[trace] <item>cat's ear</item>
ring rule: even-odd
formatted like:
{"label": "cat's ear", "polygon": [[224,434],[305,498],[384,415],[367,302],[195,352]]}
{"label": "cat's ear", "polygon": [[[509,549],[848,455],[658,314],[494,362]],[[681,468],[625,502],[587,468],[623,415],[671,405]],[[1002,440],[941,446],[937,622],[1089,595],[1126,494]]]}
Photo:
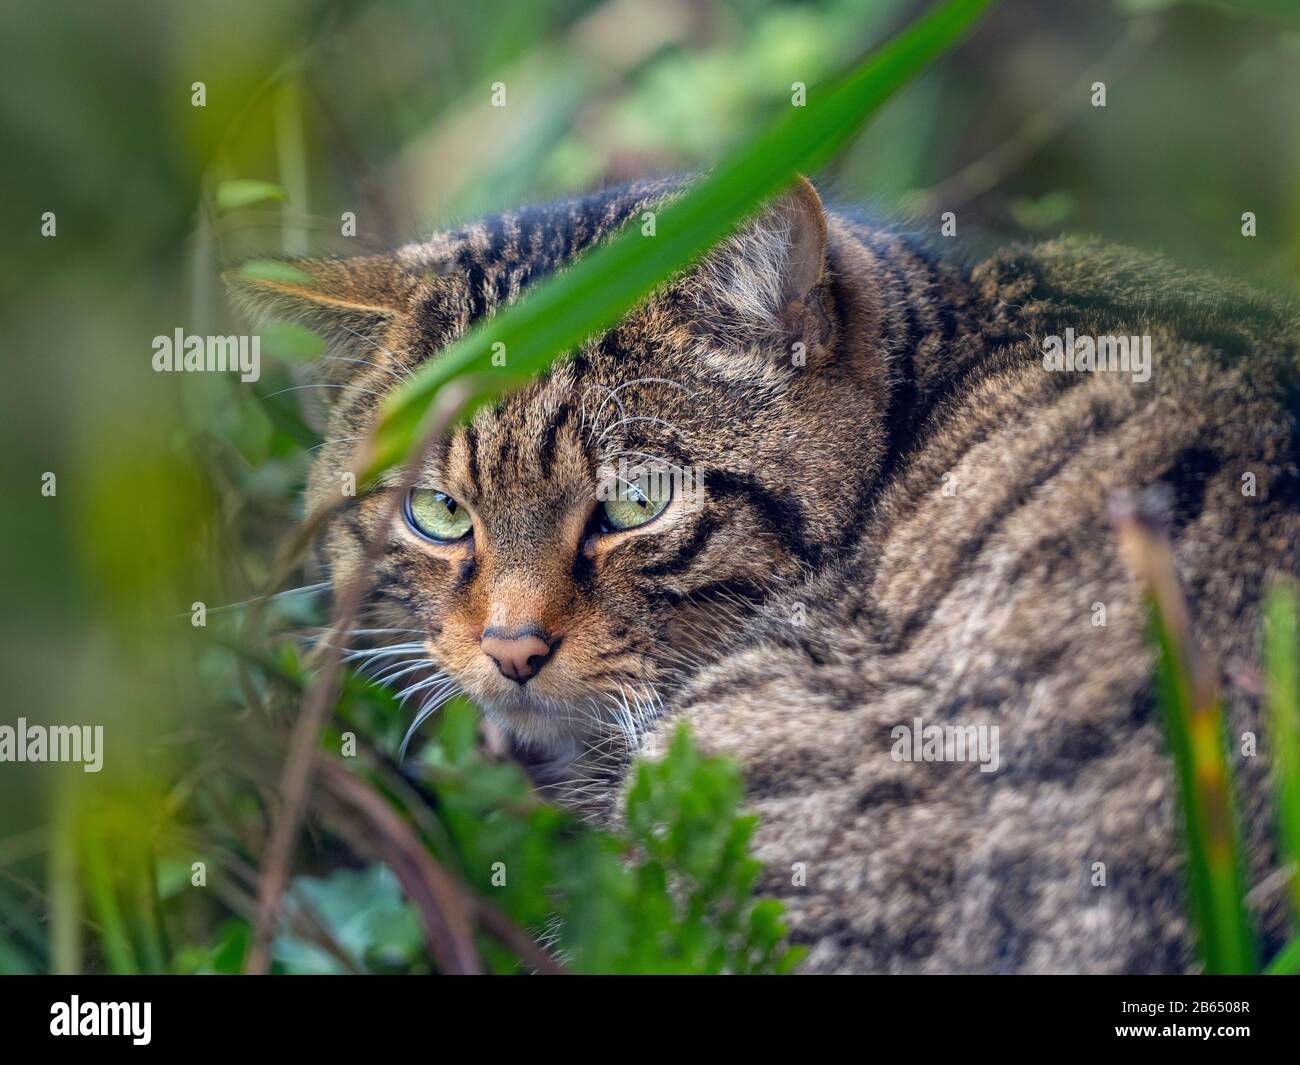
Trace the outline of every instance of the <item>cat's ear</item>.
{"label": "cat's ear", "polygon": [[770,209],[777,227],[784,232],[785,253],[781,263],[782,290],[781,297],[786,305],[803,300],[819,280],[825,260],[827,239],[827,224],[820,197],[806,177],[797,174],[795,184]]}
{"label": "cat's ear", "polygon": [[699,276],[703,284],[702,295],[714,310],[721,310],[739,324],[747,322],[765,330],[789,320],[797,305],[804,301],[820,278],[826,257],[827,225],[820,198],[811,183],[800,174],[793,185],[706,257]]}
{"label": "cat's ear", "polygon": [[409,307],[415,280],[393,259],[382,255],[335,259],[256,260],[222,274],[235,302],[256,322],[271,319],[295,321],[328,339],[340,334],[359,333],[366,335]]}
{"label": "cat's ear", "polygon": [[[341,350],[368,345],[386,354],[378,339],[390,324],[409,309],[416,281],[397,261],[382,255],[332,259],[255,260],[222,274],[233,300],[258,328],[270,321],[296,322]],[[336,389],[346,386],[358,367],[374,361],[375,353],[368,350],[362,358],[354,359],[335,355],[306,365],[291,366],[292,379],[307,386],[298,392],[302,415],[310,427],[324,435],[332,400],[341,394]]]}

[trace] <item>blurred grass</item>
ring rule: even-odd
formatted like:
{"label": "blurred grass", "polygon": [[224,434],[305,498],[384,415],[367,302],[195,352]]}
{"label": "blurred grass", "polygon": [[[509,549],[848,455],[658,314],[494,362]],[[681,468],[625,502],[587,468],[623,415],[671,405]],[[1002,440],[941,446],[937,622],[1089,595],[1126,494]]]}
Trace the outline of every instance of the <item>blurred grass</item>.
{"label": "blurred grass", "polygon": [[[1125,562],[1147,600],[1156,655],[1156,690],[1177,780],[1190,900],[1206,974],[1244,974],[1260,972],[1256,941],[1248,915],[1244,873],[1247,863],[1238,829],[1240,813],[1234,801],[1228,742],[1214,660],[1196,646],[1188,609],[1178,583],[1172,551],[1158,517],[1143,512],[1141,503],[1124,501],[1116,507],[1116,523]],[[1280,583],[1270,590],[1264,613],[1267,743],[1275,789],[1275,817],[1279,827],[1282,868],[1287,874],[1293,925],[1300,924],[1300,896],[1297,892],[1297,827],[1300,823],[1300,703],[1296,681],[1300,644],[1297,640],[1297,599],[1292,585]],[[1285,974],[1300,969],[1300,936],[1280,951],[1262,971]]]}
{"label": "blurred grass", "polygon": [[1272,754],[1280,853],[1283,862],[1290,865],[1289,885],[1295,927],[1300,931],[1300,625],[1297,620],[1300,604],[1294,584],[1279,581],[1270,592],[1265,608],[1265,657],[1268,681],[1267,720]]}
{"label": "blurred grass", "polygon": [[1158,652],[1158,692],[1179,785],[1193,908],[1198,925],[1205,971],[1210,974],[1241,974],[1256,971],[1256,953],[1245,904],[1244,866],[1225,750],[1226,736],[1218,689],[1202,687],[1192,676],[1190,665],[1197,651],[1172,620],[1176,609],[1157,595],[1153,604],[1153,625]]}

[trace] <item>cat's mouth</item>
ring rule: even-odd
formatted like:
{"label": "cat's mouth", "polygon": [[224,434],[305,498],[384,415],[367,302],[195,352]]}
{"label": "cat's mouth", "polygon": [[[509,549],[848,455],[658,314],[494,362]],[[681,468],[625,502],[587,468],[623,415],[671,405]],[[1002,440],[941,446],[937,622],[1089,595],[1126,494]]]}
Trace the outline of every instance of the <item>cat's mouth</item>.
{"label": "cat's mouth", "polygon": [[514,740],[536,747],[566,746],[576,742],[589,745],[602,743],[610,739],[635,744],[637,734],[660,710],[660,701],[652,685],[627,682],[594,688],[557,668],[549,678],[546,670],[522,685],[498,676],[478,678],[465,686],[466,693],[482,711]]}
{"label": "cat's mouth", "polygon": [[[441,641],[425,640],[426,660],[441,680],[422,682],[403,675],[400,682],[419,689],[424,702],[418,705],[416,729],[447,699],[459,694],[475,704],[484,716],[512,740],[533,748],[548,749],[577,745],[588,746],[612,740],[634,743],[642,728],[657,715],[661,704],[656,688],[644,677],[648,664],[640,660],[614,663],[583,641],[551,637],[544,660],[529,662],[526,647],[503,650],[490,645],[485,650],[475,631],[467,627],[464,636],[444,631]],[[426,690],[437,698],[425,698]]]}

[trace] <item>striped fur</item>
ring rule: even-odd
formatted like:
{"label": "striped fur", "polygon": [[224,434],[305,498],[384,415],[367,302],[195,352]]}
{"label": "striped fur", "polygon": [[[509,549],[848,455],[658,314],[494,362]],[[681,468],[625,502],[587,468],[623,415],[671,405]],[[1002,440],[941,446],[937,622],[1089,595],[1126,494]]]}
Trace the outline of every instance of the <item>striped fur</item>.
{"label": "striped fur", "polygon": [[[429,545],[403,526],[390,529],[372,602],[377,616],[425,631],[430,654],[544,770],[551,793],[596,817],[611,816],[628,756],[683,719],[708,749],[736,755],[745,769],[769,891],[785,899],[811,971],[1168,971],[1191,966],[1170,772],[1153,708],[1141,615],[1120,566],[1105,514],[1114,493],[1160,486],[1170,499],[1177,558],[1203,643],[1219,656],[1234,736],[1261,735],[1258,757],[1235,757],[1251,850],[1252,903],[1271,944],[1282,934],[1282,902],[1268,815],[1268,744],[1258,722],[1258,600],[1269,577],[1296,573],[1300,536],[1299,325],[1293,308],[1167,263],[1088,241],[1013,248],[973,267],[940,259],[907,235],[822,210],[811,188],[802,185],[602,337],[448,438],[419,481],[452,494],[474,512],[473,545]],[[648,183],[507,214],[399,250],[391,259],[302,264],[313,286],[258,285],[243,295],[258,308],[301,318],[333,338],[328,376],[339,387],[308,493],[312,509],[332,504],[381,393],[526,286],[675,192],[674,184]],[[660,519],[638,532],[599,536],[591,526],[599,467],[622,456],[649,456],[703,472],[703,499],[674,502]],[[1002,768],[893,760],[891,730],[915,720],[999,727]],[[1046,372],[1041,343],[1069,328],[1079,335],[1151,335],[1153,376]],[[498,675],[477,644],[490,620],[537,625],[560,640],[552,661],[523,689]],[[322,551],[337,583],[349,580],[385,509],[385,490],[352,503],[332,523]]]}

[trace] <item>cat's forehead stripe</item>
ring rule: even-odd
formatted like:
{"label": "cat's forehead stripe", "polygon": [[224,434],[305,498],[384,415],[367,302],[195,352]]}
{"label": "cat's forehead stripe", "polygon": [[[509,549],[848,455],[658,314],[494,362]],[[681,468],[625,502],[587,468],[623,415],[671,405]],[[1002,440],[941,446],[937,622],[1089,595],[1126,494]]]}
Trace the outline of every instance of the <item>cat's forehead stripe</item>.
{"label": "cat's forehead stripe", "polygon": [[586,197],[500,213],[402,250],[403,260],[417,267],[460,278],[466,304],[466,328],[516,296],[526,285],[549,273],[638,214],[645,206],[666,200],[680,188],[680,182],[670,179],[639,182],[605,190]]}

